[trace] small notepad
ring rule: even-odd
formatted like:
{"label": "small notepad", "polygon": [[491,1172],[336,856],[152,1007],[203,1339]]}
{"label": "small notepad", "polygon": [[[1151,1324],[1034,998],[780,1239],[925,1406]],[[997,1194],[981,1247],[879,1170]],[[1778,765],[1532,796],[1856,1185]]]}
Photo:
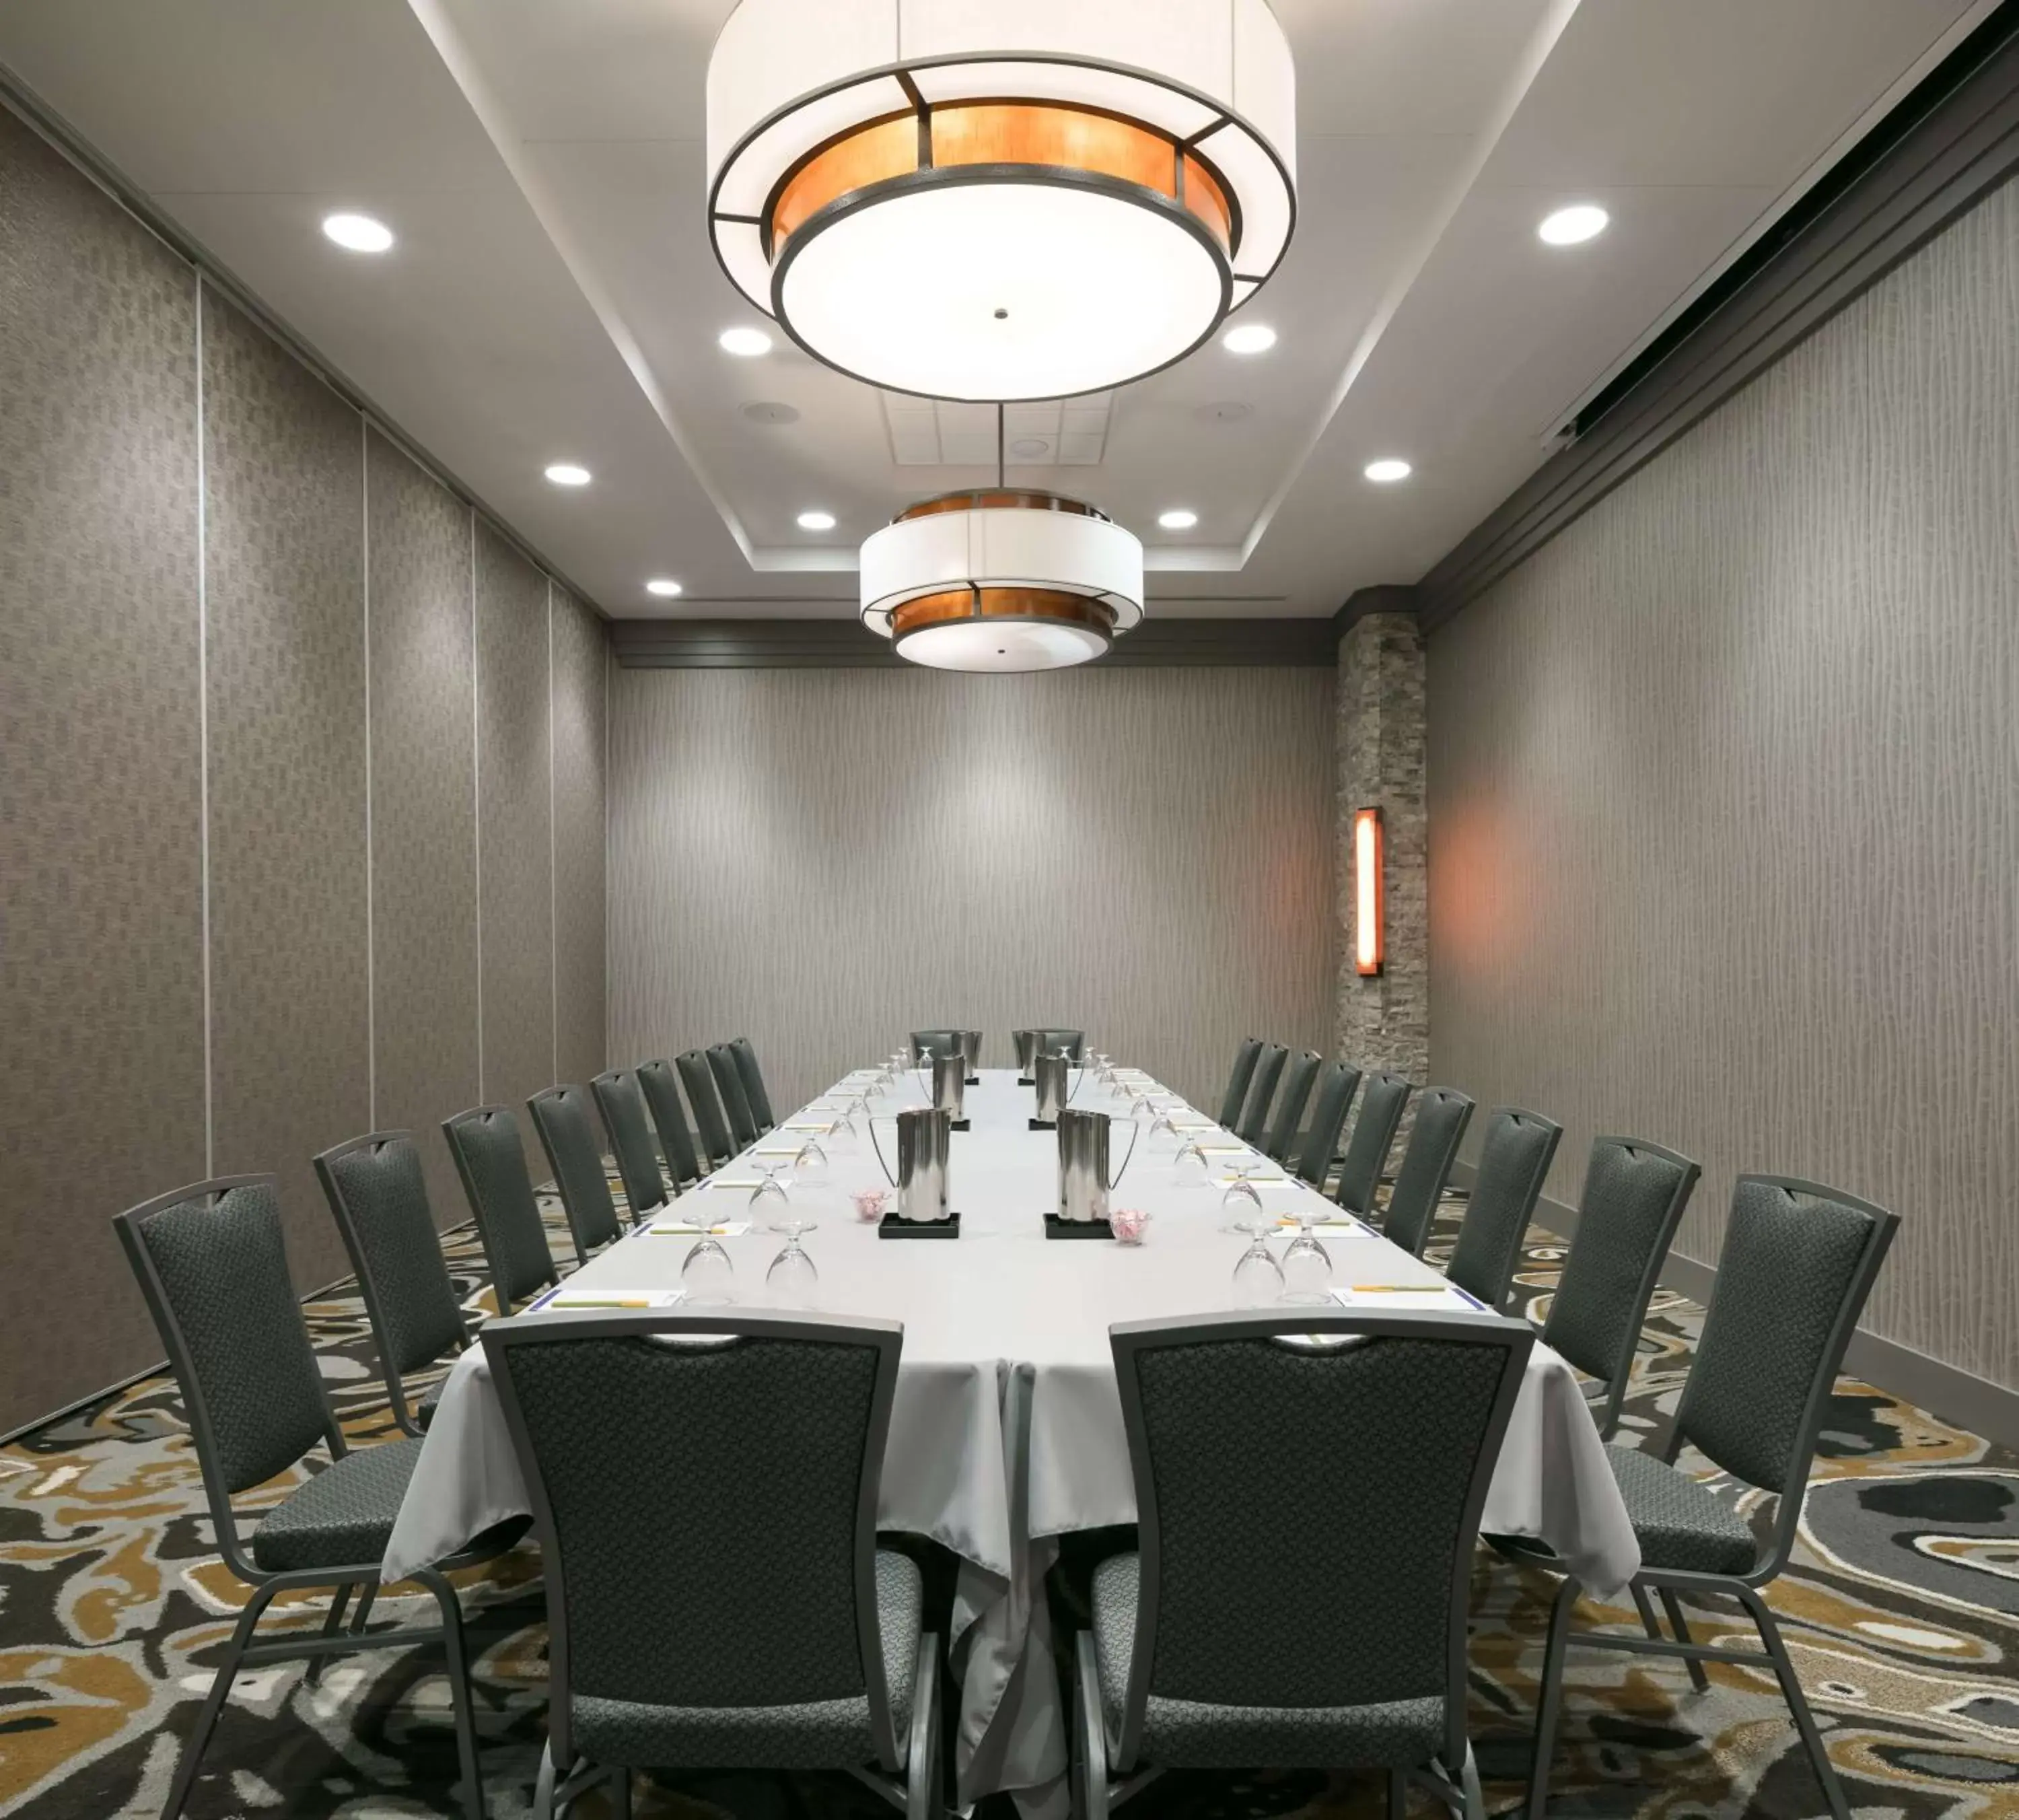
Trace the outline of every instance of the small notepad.
{"label": "small notepad", "polygon": [[669,1308],[676,1304],[684,1297],[683,1289],[638,1289],[614,1288],[601,1290],[556,1289],[531,1307],[527,1312],[646,1310]]}
{"label": "small notepad", "polygon": [[718,1237],[741,1237],[751,1230],[751,1221],[745,1220],[727,1221],[704,1227],[696,1222],[689,1220],[671,1220],[655,1222],[647,1228],[648,1234],[654,1236]]}

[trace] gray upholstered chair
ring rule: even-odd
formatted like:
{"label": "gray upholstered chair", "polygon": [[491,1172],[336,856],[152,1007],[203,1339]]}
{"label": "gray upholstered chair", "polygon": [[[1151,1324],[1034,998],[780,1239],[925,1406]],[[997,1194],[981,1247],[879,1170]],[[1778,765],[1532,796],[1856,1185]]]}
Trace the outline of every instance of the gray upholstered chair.
{"label": "gray upholstered chair", "polygon": [[478,1230],[499,1315],[510,1315],[517,1302],[557,1283],[560,1275],[548,1241],[545,1225],[531,1180],[517,1121],[509,1108],[496,1105],[472,1108],[444,1121],[442,1129]]}
{"label": "gray upholstered chair", "polygon": [[1445,1273],[1451,1282],[1492,1308],[1499,1309],[1508,1295],[1519,1260],[1525,1233],[1542,1191],[1561,1133],[1561,1127],[1541,1115],[1503,1107],[1490,1113],[1463,1223]]}
{"label": "gray upholstered chair", "polygon": [[[535,1514],[550,1612],[549,1721],[534,1810],[543,1820],[593,1783],[614,1780],[618,1815],[628,1815],[630,1771],[641,1768],[848,1769],[918,1819],[938,1813],[939,1641],[924,1631],[923,1577],[908,1556],[876,1547],[878,1488],[903,1335],[897,1324],[738,1308],[693,1314],[546,1315],[488,1326],[482,1337]],[[621,1419],[585,1420],[593,1411],[621,1412]]]}
{"label": "gray upholstered chair", "polygon": [[1615,1431],[1647,1307],[1673,1238],[1701,1173],[1698,1163],[1673,1151],[1633,1137],[1601,1137],[1593,1142],[1581,1200],[1577,1229],[1552,1298],[1543,1332],[1544,1342],[1604,1389],[1599,1420],[1600,1436],[1609,1439]]}
{"label": "gray upholstered chair", "polygon": [[729,1043],[712,1045],[706,1052],[707,1060],[727,1122],[729,1130],[738,1151],[746,1149],[756,1143],[758,1135],[755,1118],[747,1098],[737,1059]]}
{"label": "gray upholstered chair", "polygon": [[[1700,1688],[1706,1660],[1770,1669],[1778,1679],[1832,1815],[1847,1820],[1850,1812],[1773,1615],[1760,1593],[1784,1568],[1795,1540],[1816,1441],[1846,1347],[1898,1227],[1897,1216],[1835,1189],[1786,1177],[1740,1176],[1703,1332],[1669,1436],[1659,1453],[1608,1445],[1608,1455],[1640,1543],[1642,1563],[1632,1587],[1647,1634],[1577,1633],[1579,1645],[1682,1659]],[[1564,1662],[1579,1583],[1566,1575],[1551,1610],[1527,1817],[1542,1820],[1561,1706]],[[1689,1593],[1737,1599],[1756,1625],[1766,1653],[1694,1641],[1679,1601]],[[1742,1510],[1673,1463],[1686,1444],[1741,1485],[1778,1497],[1771,1534],[1763,1537]],[[1647,1599],[1649,1588],[1658,1591],[1676,1633],[1662,1636]],[[1502,1544],[1539,1564],[1561,1567],[1534,1542]]]}
{"label": "gray upholstered chair", "polygon": [[747,1037],[740,1036],[732,1040],[729,1046],[735,1059],[745,1098],[759,1136],[774,1129],[777,1121],[752,1044]]}
{"label": "gray upholstered chair", "polygon": [[444,1257],[414,1135],[407,1130],[375,1133],[333,1147],[314,1158],[314,1169],[360,1285],[394,1419],[406,1434],[419,1435],[431,1422],[445,1379],[439,1379],[410,1407],[404,1379],[465,1348],[470,1335]]}
{"label": "gray upholstered chair", "polygon": [[1238,1050],[1219,1114],[1218,1122],[1225,1129],[1231,1133],[1238,1124],[1263,1046],[1260,1039],[1245,1039]]}
{"label": "gray upholstered chair", "polygon": [[590,1086],[625,1192],[630,1217],[634,1226],[667,1204],[669,1196],[653,1140],[642,1088],[633,1071],[612,1070],[597,1076]]}
{"label": "gray upholstered chair", "polygon": [[1342,1158],[1335,1198],[1350,1211],[1364,1216],[1372,1213],[1390,1147],[1413,1089],[1411,1083],[1398,1075],[1384,1072],[1367,1075],[1361,1093],[1360,1108]]}
{"label": "gray upholstered chair", "polygon": [[[459,1603],[444,1571],[494,1558],[517,1540],[524,1525],[488,1533],[454,1558],[410,1575],[436,1600],[439,1626],[341,1627],[353,1589],[375,1590],[379,1567],[422,1442],[408,1438],[352,1452],[328,1403],[290,1278],[274,1178],[253,1176],[211,1180],[169,1193],[116,1216],[114,1224],[146,1300],[182,1394],[219,1549],[230,1572],[252,1589],[188,1739],[163,1811],[164,1820],[180,1815],[226,1700],[241,1668],[437,1641],[444,1646],[463,1800],[475,1820],[484,1815]],[[259,1619],[277,1596],[321,1588],[332,1595],[323,1626],[254,1641]],[[249,1537],[242,1537],[234,1496],[266,1483],[322,1446],[329,1463],[280,1501],[258,1512]]]}
{"label": "gray upholstered chair", "polygon": [[606,1173],[587,1088],[565,1084],[535,1094],[527,1106],[546,1155],[568,1222],[578,1263],[586,1261],[593,1251],[621,1238],[622,1231]]}
{"label": "gray upholstered chair", "polygon": [[701,1050],[692,1050],[676,1057],[675,1064],[692,1112],[703,1162],[709,1170],[718,1167],[736,1154],[707,1056]]}
{"label": "gray upholstered chair", "polygon": [[1287,1164],[1296,1142],[1306,1106],[1323,1058],[1316,1051],[1307,1051],[1289,1060],[1284,1071],[1274,1124],[1266,1143],[1267,1155]]}
{"label": "gray upholstered chair", "polygon": [[1480,1514],[1534,1338],[1526,1324],[1480,1316],[1278,1310],[1120,1325],[1110,1330],[1136,1492],[1140,1551],[1104,1561],[1094,1573],[1091,1629],[1075,1638],[1072,1724],[1077,1813],[1097,1820],[1164,1767],[1362,1768],[1388,1772],[1390,1814],[1401,1813],[1407,1782],[1419,1778],[1470,1820],[1483,1816],[1477,1771],[1466,1731],[1467,1589]]}
{"label": "gray upholstered chair", "polygon": [[704,1170],[680,1096],[672,1064],[662,1059],[641,1062],[634,1071],[657,1132],[666,1174],[677,1192],[698,1182]]}
{"label": "gray upholstered chair", "polygon": [[1234,1132],[1242,1142],[1259,1151],[1266,1143],[1270,1111],[1289,1055],[1285,1046],[1278,1044],[1266,1044],[1257,1061],[1246,1106]]}
{"label": "gray upholstered chair", "polygon": [[1336,1158],[1338,1143],[1352,1100],[1361,1079],[1361,1071],[1349,1063],[1336,1060],[1325,1064],[1319,1071],[1311,1120],[1303,1144],[1293,1166],[1293,1173],[1301,1180],[1322,1191]]}
{"label": "gray upholstered chair", "polygon": [[1473,1109],[1473,1100],[1453,1089],[1432,1086],[1417,1097],[1415,1121],[1387,1202],[1382,1231],[1390,1242],[1419,1257],[1430,1235],[1453,1162]]}

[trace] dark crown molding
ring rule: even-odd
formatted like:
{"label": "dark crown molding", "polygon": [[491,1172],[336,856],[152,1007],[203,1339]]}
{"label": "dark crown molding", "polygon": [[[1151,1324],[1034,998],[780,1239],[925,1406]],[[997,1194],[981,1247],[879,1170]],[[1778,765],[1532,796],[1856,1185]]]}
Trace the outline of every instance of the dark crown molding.
{"label": "dark crown molding", "polygon": [[2019,0],[2006,0],[1785,219],[1751,263],[1713,289],[1628,370],[1630,389],[1601,397],[1581,420],[1577,440],[1550,459],[1429,572],[1417,589],[1425,628],[1439,625],[1499,581],[2019,169]]}

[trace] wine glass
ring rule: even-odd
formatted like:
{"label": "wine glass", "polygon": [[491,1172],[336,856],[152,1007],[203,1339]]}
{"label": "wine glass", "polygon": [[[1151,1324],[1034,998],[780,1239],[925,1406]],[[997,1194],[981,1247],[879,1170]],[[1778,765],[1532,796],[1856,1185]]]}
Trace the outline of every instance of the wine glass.
{"label": "wine glass", "polygon": [[1187,1186],[1202,1186],[1210,1179],[1211,1162],[1198,1140],[1188,1140],[1182,1143],[1173,1160],[1173,1169],[1178,1180]]}
{"label": "wine glass", "polygon": [[817,1138],[809,1137],[792,1158],[791,1166],[793,1178],[800,1182],[811,1181],[825,1175],[828,1158]]}
{"label": "wine glass", "polygon": [[1317,1212],[1307,1206],[1300,1206],[1295,1213],[1299,1231],[1281,1260],[1285,1300],[1299,1303],[1324,1303],[1331,1300],[1332,1259],[1311,1229]]}
{"label": "wine glass", "polygon": [[1258,1225],[1267,1225],[1259,1190],[1249,1176],[1255,1165],[1238,1164],[1234,1166],[1234,1178],[1227,1186],[1221,1199],[1221,1212],[1225,1219],[1224,1231],[1238,1234],[1249,1233]]}
{"label": "wine glass", "polygon": [[814,1222],[793,1214],[773,1220],[770,1229],[785,1236],[787,1242],[770,1264],[765,1279],[767,1293],[781,1306],[810,1307],[817,1297],[819,1278],[815,1263],[799,1243],[803,1234],[814,1229]]}
{"label": "wine glass", "polygon": [[1237,1262],[1232,1277],[1236,1302],[1245,1306],[1267,1306],[1281,1300],[1285,1289],[1284,1271],[1268,1248],[1267,1239],[1270,1229],[1267,1220],[1259,1220],[1248,1230],[1252,1242]]}
{"label": "wine glass", "polygon": [[787,1165],[778,1162],[759,1162],[762,1179],[749,1196],[748,1205],[753,1221],[766,1226],[781,1216],[781,1211],[789,1205],[789,1186],[783,1174]]}
{"label": "wine glass", "polygon": [[699,1306],[724,1304],[734,1301],[734,1265],[727,1251],[716,1238],[705,1234],[688,1253],[682,1265],[681,1279],[686,1301]]}

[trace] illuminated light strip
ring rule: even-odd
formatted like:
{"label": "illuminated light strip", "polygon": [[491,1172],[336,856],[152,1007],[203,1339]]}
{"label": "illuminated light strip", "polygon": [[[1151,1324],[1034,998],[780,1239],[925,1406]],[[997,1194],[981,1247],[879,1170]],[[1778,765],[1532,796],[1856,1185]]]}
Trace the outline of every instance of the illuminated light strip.
{"label": "illuminated light strip", "polygon": [[1362,807],[1355,812],[1354,835],[1355,892],[1354,963],[1357,973],[1362,977],[1379,976],[1383,967],[1384,858],[1383,813],[1379,807]]}

